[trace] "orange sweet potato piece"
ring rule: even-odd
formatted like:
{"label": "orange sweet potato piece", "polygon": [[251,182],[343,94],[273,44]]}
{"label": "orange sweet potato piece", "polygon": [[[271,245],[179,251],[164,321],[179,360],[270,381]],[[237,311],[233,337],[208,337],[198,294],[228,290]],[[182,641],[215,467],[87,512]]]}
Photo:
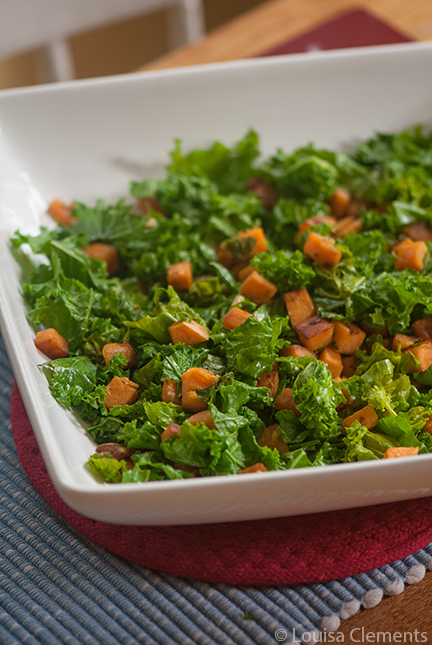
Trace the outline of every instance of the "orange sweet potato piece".
{"label": "orange sweet potato piece", "polygon": [[271,184],[267,181],[260,177],[254,177],[248,181],[247,186],[247,190],[256,194],[258,198],[263,204],[266,210],[271,210],[276,204],[279,200],[279,195]]}
{"label": "orange sweet potato piece", "polygon": [[222,322],[226,330],[230,330],[234,329],[247,320],[252,314],[249,313],[237,307],[233,307],[222,317]]}
{"label": "orange sweet potato piece", "polygon": [[126,357],[127,361],[127,368],[133,367],[136,363],[136,353],[130,344],[125,341],[121,343],[109,343],[103,346],[102,350],[102,354],[106,364],[108,364],[111,358],[112,357],[120,353],[121,353]]}
{"label": "orange sweet potato piece", "polygon": [[261,462],[257,462],[257,463],[238,472],[237,474],[245,474],[254,473],[267,472],[267,468]]}
{"label": "orange sweet potato piece", "polygon": [[297,344],[294,344],[283,348],[280,352],[280,356],[298,357],[309,356],[317,357],[315,353],[307,348]]}
{"label": "orange sweet potato piece", "polygon": [[414,241],[432,241],[432,227],[423,221],[419,221],[407,226],[403,229],[403,233]]}
{"label": "orange sweet potato piece", "polygon": [[149,216],[152,211],[163,215],[163,209],[160,203],[152,197],[148,196],[143,198],[138,199],[137,204],[138,202],[138,207],[142,215]]}
{"label": "orange sweet potato piece", "polygon": [[271,371],[264,370],[257,380],[257,387],[267,387],[270,391],[269,397],[274,397],[277,391],[279,383],[278,364],[274,363]]}
{"label": "orange sweet potato piece", "polygon": [[201,325],[195,321],[186,322],[182,321],[183,322],[178,322],[168,327],[168,331],[171,337],[173,344],[182,343],[186,345],[192,346],[209,340],[210,336],[207,330]]}
{"label": "orange sweet potato piece", "polygon": [[274,406],[276,410],[290,410],[294,412],[297,416],[301,416],[300,412],[297,408],[293,400],[292,395],[292,388],[285,388],[276,398],[274,401]]}
{"label": "orange sweet potato piece", "polygon": [[355,412],[351,415],[344,419],[343,424],[345,428],[349,427],[357,419],[363,427],[364,425],[367,429],[371,429],[376,426],[378,422],[378,418],[377,414],[374,409],[371,405],[368,405],[363,408]]}
{"label": "orange sweet potato piece", "polygon": [[331,343],[333,336],[335,324],[316,315],[303,321],[297,325],[296,330],[299,336],[301,343],[311,351],[315,351],[323,348]]}
{"label": "orange sweet potato piece", "polygon": [[115,376],[106,387],[104,404],[106,408],[110,409],[115,406],[119,406],[132,405],[138,398],[138,391],[139,385],[133,382],[128,378]]}
{"label": "orange sweet potato piece", "polygon": [[311,298],[307,290],[303,288],[298,289],[284,294],[284,299],[286,307],[291,323],[294,328],[300,323],[316,314],[315,308]]}
{"label": "orange sweet potato piece", "polygon": [[384,459],[389,458],[397,458],[417,455],[419,451],[419,447],[417,446],[415,447],[393,447],[387,448],[385,452],[383,457]]}
{"label": "orange sweet potato piece", "polygon": [[89,244],[87,247],[80,249],[91,258],[104,260],[107,267],[108,275],[111,277],[117,273],[119,269],[119,260],[117,250],[113,246],[106,244],[96,242]]}
{"label": "orange sweet potato piece", "polygon": [[255,245],[251,252],[249,253],[248,257],[250,258],[259,253],[262,253],[268,250],[268,247],[263,228],[261,227],[253,227],[247,230],[238,232],[237,237],[240,238],[251,238],[255,239]]}
{"label": "orange sweet potato piece", "polygon": [[166,403],[173,403],[177,405],[181,405],[181,401],[177,394],[177,385],[175,380],[171,379],[164,379],[162,389],[162,401]]}
{"label": "orange sweet potato piece", "polygon": [[394,247],[392,252],[395,257],[395,269],[397,270],[412,269],[418,271],[422,271],[424,267],[424,260],[428,250],[426,243],[423,241],[413,241],[409,238],[407,238]]}
{"label": "orange sweet potato piece", "polygon": [[289,447],[281,438],[278,431],[279,424],[273,424],[273,425],[266,427],[257,442],[259,446],[263,447],[266,446],[272,449],[276,448],[280,453],[289,452]]}
{"label": "orange sweet potato piece", "polygon": [[47,210],[48,213],[54,221],[64,226],[69,226],[75,224],[77,220],[76,218],[72,217],[71,213],[73,209],[73,205],[67,205],[59,199],[54,199],[50,204]]}
{"label": "orange sweet potato piece", "polygon": [[248,276],[249,275],[255,270],[254,267],[249,264],[247,264],[247,265],[243,267],[238,271],[236,271],[236,267],[234,265],[233,269],[233,273],[235,274],[239,281],[243,282]]}
{"label": "orange sweet potato piece", "polygon": [[343,323],[337,320],[335,323],[333,340],[334,346],[341,354],[354,354],[356,350],[360,348],[366,336],[365,332],[356,325],[352,323]]}
{"label": "orange sweet potato piece", "polygon": [[336,248],[333,240],[327,237],[313,231],[308,234],[303,250],[305,254],[325,269],[331,269],[339,263],[342,257],[342,253]]}
{"label": "orange sweet potato piece", "polygon": [[406,351],[411,352],[419,362],[419,366],[411,370],[410,373],[419,372],[423,372],[427,370],[432,364],[432,341],[423,341],[421,344],[414,346],[409,347]]}
{"label": "orange sweet potato piece", "polygon": [[427,417],[427,419],[424,428],[428,433],[432,435],[432,419],[431,417]]}
{"label": "orange sweet potato piece", "polygon": [[216,427],[212,415],[211,410],[208,409],[201,412],[196,413],[189,417],[188,421],[193,425],[197,425],[198,423],[202,423],[206,425],[210,429],[215,429]]}
{"label": "orange sweet potato piece", "polygon": [[193,280],[192,267],[191,262],[187,261],[172,264],[168,267],[167,276],[167,280],[168,284],[172,286],[177,291],[189,289],[192,284]]}
{"label": "orange sweet potato piece", "polygon": [[412,324],[412,327],[416,335],[420,338],[424,340],[428,340],[432,341],[432,315],[427,317],[419,320]]}
{"label": "orange sweet potato piece", "polygon": [[98,445],[95,451],[97,453],[109,453],[112,458],[119,460],[126,459],[132,456],[135,452],[135,448],[130,448],[123,444],[112,442],[111,442]]}
{"label": "orange sweet potato piece", "polygon": [[339,239],[343,238],[347,235],[354,233],[358,233],[361,231],[363,223],[361,219],[353,215],[352,215],[341,218],[336,225],[335,237]]}
{"label": "orange sweet potato piece", "polygon": [[320,361],[321,361],[326,365],[334,379],[339,378],[342,372],[343,366],[340,353],[332,347],[328,346],[321,351],[318,357]]}
{"label": "orange sweet potato piece", "polygon": [[331,213],[334,217],[338,219],[342,217],[346,214],[347,209],[351,199],[351,196],[348,190],[341,188],[337,188],[334,192],[331,198],[330,203],[330,209]]}
{"label": "orange sweet potato piece", "polygon": [[302,222],[299,226],[298,232],[300,236],[311,228],[311,227],[320,225],[321,224],[327,224],[332,227],[336,227],[336,221],[334,217],[323,215],[317,215],[307,219]]}
{"label": "orange sweet potato piece", "polygon": [[277,293],[277,286],[258,273],[255,269],[243,282],[240,287],[240,293],[257,304],[263,304],[267,302]]}
{"label": "orange sweet potato piece", "polygon": [[[249,259],[244,259],[242,260],[236,260],[230,269],[234,276],[237,280],[242,281],[246,278],[248,274],[252,272],[253,268],[249,264]],[[246,272],[243,279],[240,278],[241,273],[243,276],[243,272]],[[249,268],[252,270],[250,271],[244,271]]]}
{"label": "orange sweet potato piece", "polygon": [[402,334],[396,334],[393,339],[392,344],[392,350],[395,352],[404,350],[408,348],[414,344],[419,341],[419,338]]}
{"label": "orange sweet potato piece", "polygon": [[355,361],[354,356],[350,356],[342,357],[342,363],[343,367],[342,372],[342,376],[345,377],[349,378],[349,377],[354,375],[356,371],[356,365]]}
{"label": "orange sweet potato piece", "polygon": [[183,408],[191,412],[200,412],[207,409],[208,405],[207,403],[198,397],[197,390],[201,390],[209,388],[217,381],[219,377],[209,370],[203,368],[193,367],[182,374],[182,393],[181,404]]}
{"label": "orange sweet potato piece", "polygon": [[224,266],[229,269],[235,264],[236,260],[233,254],[229,250],[226,245],[226,239],[219,245],[217,252],[217,256],[218,262]]}
{"label": "orange sweet potato piece", "polygon": [[64,358],[69,356],[68,341],[53,328],[49,328],[38,332],[34,341],[35,346],[50,359]]}
{"label": "orange sweet potato piece", "polygon": [[174,436],[180,436],[179,434],[181,426],[178,424],[174,423],[170,423],[167,427],[161,434],[161,442],[162,442],[168,439],[169,437]]}

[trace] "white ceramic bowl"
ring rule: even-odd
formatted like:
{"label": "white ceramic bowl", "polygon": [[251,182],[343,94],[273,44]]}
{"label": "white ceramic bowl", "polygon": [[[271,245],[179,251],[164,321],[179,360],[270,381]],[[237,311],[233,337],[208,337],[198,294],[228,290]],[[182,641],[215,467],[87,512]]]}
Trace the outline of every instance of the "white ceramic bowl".
{"label": "white ceramic bowl", "polygon": [[128,180],[160,175],[175,138],[183,138],[185,149],[208,145],[218,138],[230,145],[253,126],[261,135],[264,155],[280,147],[287,151],[310,142],[342,150],[379,131],[393,132],[420,122],[432,126],[432,44],[417,43],[253,60],[0,92],[0,283],[1,327],[19,386],[50,476],[61,497],[74,509],[94,519],[126,524],[178,524],[220,522],[309,513],[425,496],[432,493],[432,454],[409,459],[366,462],[235,477],[220,477],[123,485],[98,483],[83,466],[95,447],[78,420],[55,402],[37,365],[45,360],[33,345],[34,333],[28,324],[19,286],[19,270],[8,249],[8,239],[16,229],[36,233],[40,224],[49,225],[45,206],[54,198],[94,202],[95,198],[115,199],[127,193]]}

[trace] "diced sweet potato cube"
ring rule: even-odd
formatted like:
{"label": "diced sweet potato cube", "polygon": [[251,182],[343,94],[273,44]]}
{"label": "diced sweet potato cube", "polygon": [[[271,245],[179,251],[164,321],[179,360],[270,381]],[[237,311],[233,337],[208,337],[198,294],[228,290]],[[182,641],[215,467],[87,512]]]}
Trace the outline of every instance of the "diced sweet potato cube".
{"label": "diced sweet potato cube", "polygon": [[[337,406],[337,411],[339,411],[348,407],[353,407],[354,403],[354,401],[347,389],[342,387],[341,389],[341,393],[343,394],[345,398],[345,402],[341,403]],[[339,376],[339,380],[341,380],[340,378]]]}
{"label": "diced sweet potato cube", "polygon": [[193,282],[193,278],[191,262],[185,261],[173,264],[168,267],[167,276],[167,280],[168,284],[172,286],[177,291],[189,289]]}
{"label": "diced sweet potato cube", "polygon": [[254,473],[267,472],[267,468],[261,462],[257,462],[257,463],[242,470],[237,473],[238,474],[245,474]]}
{"label": "diced sweet potato cube", "polygon": [[276,448],[281,454],[289,451],[289,447],[281,438],[278,431],[279,424],[273,424],[273,425],[266,427],[257,442],[259,446],[263,447],[266,446],[272,449]]}
{"label": "diced sweet potato cube", "polygon": [[354,375],[356,371],[356,365],[355,361],[354,356],[345,356],[347,357],[342,357],[342,363],[343,367],[342,372],[342,376],[349,378],[350,377]]}
{"label": "diced sweet potato cube", "polygon": [[417,446],[415,447],[393,447],[387,448],[385,452],[383,457],[384,459],[389,458],[397,458],[417,455],[419,451],[419,447]]}
{"label": "diced sweet potato cube", "polygon": [[264,304],[270,300],[277,292],[277,286],[258,273],[255,269],[243,282],[240,287],[240,293],[257,304]]}
{"label": "diced sweet potato cube", "polygon": [[215,429],[216,427],[213,419],[211,410],[207,410],[209,409],[199,412],[189,417],[188,421],[193,425],[197,425],[198,423],[202,423],[206,425],[210,429]]}
{"label": "diced sweet potato cube", "polygon": [[396,334],[393,339],[392,344],[392,350],[395,352],[402,351],[408,348],[414,344],[419,341],[419,338],[402,334]]}
{"label": "diced sweet potato cube", "polygon": [[371,405],[368,405],[363,408],[355,412],[351,415],[344,419],[343,424],[344,427],[347,428],[356,420],[360,422],[360,424],[368,429],[374,428],[378,423],[378,418],[377,414],[374,409]]}
{"label": "diced sweet potato cube", "polygon": [[291,323],[294,328],[300,323],[316,314],[315,308],[311,298],[307,290],[303,288],[298,289],[284,294],[284,299],[286,307]]}
{"label": "diced sweet potato cube", "polygon": [[305,254],[325,269],[332,269],[339,263],[342,257],[341,251],[336,248],[333,240],[327,237],[313,231],[308,234],[303,250]]}
{"label": "diced sweet potato cube", "polygon": [[419,221],[407,226],[403,229],[403,233],[407,236],[414,241],[432,241],[432,227],[423,221]]}
{"label": "diced sweet potato cube", "polygon": [[232,273],[237,280],[242,281],[239,274],[243,274],[244,271],[249,268],[252,270],[250,271],[246,271],[245,277],[254,270],[253,267],[250,267],[248,259],[241,260],[236,260],[230,269]]}
{"label": "diced sweet potato cube", "polygon": [[234,329],[247,320],[251,315],[251,314],[237,307],[232,307],[222,319],[222,322],[226,330],[230,330]]}
{"label": "diced sweet potato cube", "polygon": [[412,327],[416,335],[420,338],[424,340],[428,340],[432,341],[432,315],[427,317],[419,320],[412,324]]}
{"label": "diced sweet potato cube", "polygon": [[334,379],[339,378],[342,372],[343,366],[340,353],[336,351],[333,347],[328,346],[321,351],[318,357],[320,361],[324,362],[331,374]]}
{"label": "diced sweet potato cube", "polygon": [[421,344],[414,346],[409,347],[406,351],[412,353],[419,362],[419,366],[411,370],[410,373],[423,372],[427,370],[432,364],[432,341],[423,341]]}
{"label": "diced sweet potato cube", "polygon": [[284,388],[274,401],[274,406],[276,410],[290,410],[294,412],[297,416],[301,416],[300,412],[297,408],[293,400],[292,395],[292,388]]}
{"label": "diced sweet potato cube", "polygon": [[327,224],[332,227],[336,227],[336,221],[334,217],[323,215],[317,215],[307,219],[302,222],[299,226],[298,232],[300,236],[314,226],[318,226],[321,224]]}
{"label": "diced sweet potato cube", "polygon": [[331,198],[330,203],[330,210],[333,216],[338,219],[342,217],[346,214],[347,209],[351,199],[351,196],[348,190],[341,188],[337,188],[334,192]]}
{"label": "diced sweet potato cube", "polygon": [[261,227],[253,227],[249,229],[244,231],[239,231],[237,235],[238,238],[253,238],[255,241],[255,245],[251,251],[248,256],[250,258],[259,253],[262,253],[268,250],[268,247],[263,228]]}
{"label": "diced sweet potato cube", "polygon": [[302,344],[312,351],[316,351],[330,344],[333,338],[334,328],[334,322],[326,320],[317,315],[315,315],[303,321],[297,325],[296,330]]}
{"label": "diced sweet potato cube", "polygon": [[135,452],[135,448],[130,448],[123,444],[111,442],[98,445],[96,449],[96,453],[109,453],[112,458],[119,460],[126,459],[132,456]]}
{"label": "diced sweet potato cube", "polygon": [[108,364],[111,358],[112,357],[120,353],[124,355],[127,360],[127,364],[126,367],[129,368],[136,364],[136,353],[130,344],[125,341],[121,343],[109,343],[103,346],[102,350],[102,354],[106,364]]}
{"label": "diced sweet potato cube", "polygon": [[163,215],[163,209],[161,205],[157,200],[150,196],[138,199],[138,207],[143,216],[149,216],[152,211]]}
{"label": "diced sweet potato cube", "polygon": [[191,412],[200,412],[208,408],[207,402],[199,398],[197,390],[204,390],[212,386],[217,381],[219,377],[209,370],[202,368],[195,367],[189,369],[184,373],[182,375],[182,393],[181,404],[183,408]]}
{"label": "diced sweet potato cube", "polygon": [[352,215],[344,217],[337,222],[336,226],[335,237],[339,239],[343,238],[347,235],[354,233],[358,233],[361,231],[363,223],[361,219]]}
{"label": "diced sweet potato cube", "polygon": [[133,382],[128,378],[115,376],[106,387],[104,404],[106,408],[110,409],[117,405],[123,407],[126,405],[132,405],[138,398],[138,391],[139,385]]}
{"label": "diced sweet potato cube", "polygon": [[106,264],[108,275],[111,277],[117,273],[119,269],[119,260],[117,250],[113,246],[106,244],[95,242],[82,249],[82,251],[92,258],[104,260]]}
{"label": "diced sweet potato cube", "polygon": [[366,336],[365,332],[356,325],[352,323],[343,323],[339,321],[335,321],[333,343],[335,348],[342,354],[354,354],[356,350],[360,348]]}
{"label": "diced sweet potato cube", "polygon": [[53,328],[49,328],[38,332],[34,341],[35,346],[50,359],[64,358],[69,356],[68,341]]}
{"label": "diced sweet potato cube", "polygon": [[423,429],[427,431],[428,433],[432,435],[432,419],[431,417],[427,417],[425,425]]}
{"label": "diced sweet potato cube", "polygon": [[271,371],[264,370],[257,380],[257,387],[267,387],[270,391],[269,397],[274,397],[277,391],[279,383],[278,364],[274,363]]}
{"label": "diced sweet potato cube", "polygon": [[242,268],[237,272],[236,271],[234,266],[233,269],[233,273],[235,274],[239,281],[243,282],[248,276],[249,275],[255,270],[254,267],[249,264],[248,264]]}
{"label": "diced sweet potato cube", "polygon": [[207,330],[201,325],[195,321],[186,322],[182,321],[174,324],[168,327],[168,331],[171,337],[173,344],[182,343],[186,345],[193,346],[209,340],[210,336]]}
{"label": "diced sweet potato cube", "polygon": [[177,394],[177,382],[173,379],[164,379],[162,389],[162,401],[166,403],[172,403],[177,405],[181,405],[181,401]]}
{"label": "diced sweet potato cube", "polygon": [[170,423],[167,427],[161,434],[161,442],[162,442],[168,439],[169,437],[174,436],[180,436],[179,434],[181,426],[178,424],[174,423]]}
{"label": "diced sweet potato cube", "polygon": [[393,248],[393,254],[395,257],[395,269],[397,270],[412,269],[418,271],[422,271],[424,267],[424,260],[428,250],[426,243],[423,241],[418,241],[414,242],[409,238],[407,238]]}
{"label": "diced sweet potato cube", "polygon": [[279,200],[279,195],[271,184],[267,181],[260,177],[253,177],[247,184],[247,190],[256,194],[258,198],[263,204],[266,210],[271,210],[276,204]]}
{"label": "diced sweet potato cube", "polygon": [[294,344],[284,348],[280,352],[280,356],[298,357],[309,356],[317,357],[315,353],[307,348],[297,344]]}
{"label": "diced sweet potato cube", "polygon": [[236,260],[232,252],[227,248],[225,239],[219,246],[217,252],[217,256],[218,262],[224,266],[229,269],[235,264]]}
{"label": "diced sweet potato cube", "polygon": [[76,223],[77,219],[71,215],[73,209],[73,205],[67,205],[59,199],[54,199],[50,204],[47,211],[53,220],[63,226],[70,226]]}

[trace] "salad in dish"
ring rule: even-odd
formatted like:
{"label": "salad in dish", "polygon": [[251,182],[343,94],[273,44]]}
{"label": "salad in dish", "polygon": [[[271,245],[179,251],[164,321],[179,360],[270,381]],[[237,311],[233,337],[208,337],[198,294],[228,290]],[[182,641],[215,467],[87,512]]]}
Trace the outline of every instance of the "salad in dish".
{"label": "salad in dish", "polygon": [[270,157],[261,159],[258,136],[252,129],[231,148],[219,142],[206,149],[185,153],[177,140],[164,178],[130,183],[131,200],[91,205],[53,200],[48,211],[58,226],[42,229],[37,237],[16,232],[10,243],[23,271],[23,295],[29,305],[28,317],[36,332],[35,345],[50,360],[41,365],[56,401],[77,413],[97,446],[87,465],[100,481],[124,483],[218,475],[231,475],[416,455],[432,450],[432,136],[419,126],[396,134],[379,134],[358,146],[353,155],[320,149],[311,144],[289,153],[279,149]]}

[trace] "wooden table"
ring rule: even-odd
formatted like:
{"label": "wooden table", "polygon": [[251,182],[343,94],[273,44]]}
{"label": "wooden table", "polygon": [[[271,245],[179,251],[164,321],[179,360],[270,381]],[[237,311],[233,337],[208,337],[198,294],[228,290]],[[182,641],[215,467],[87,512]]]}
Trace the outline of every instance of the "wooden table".
{"label": "wooden table", "polygon": [[[432,40],[432,0],[272,0],[245,14],[211,33],[199,43],[185,47],[156,60],[141,69],[146,70],[159,69],[253,57],[307,31],[341,13],[351,9],[368,9],[398,30],[417,40]],[[353,629],[365,627],[365,634],[371,633],[369,642],[389,642],[376,640],[378,632],[412,632],[412,642],[422,642],[419,633],[415,641],[415,631],[428,633],[428,643],[432,643],[432,611],[428,608],[432,598],[432,571],[424,580],[406,589],[400,596],[386,598],[375,608],[366,610],[343,622],[337,633],[343,634],[344,642],[349,643],[361,638],[361,632],[357,630],[350,636]]]}

